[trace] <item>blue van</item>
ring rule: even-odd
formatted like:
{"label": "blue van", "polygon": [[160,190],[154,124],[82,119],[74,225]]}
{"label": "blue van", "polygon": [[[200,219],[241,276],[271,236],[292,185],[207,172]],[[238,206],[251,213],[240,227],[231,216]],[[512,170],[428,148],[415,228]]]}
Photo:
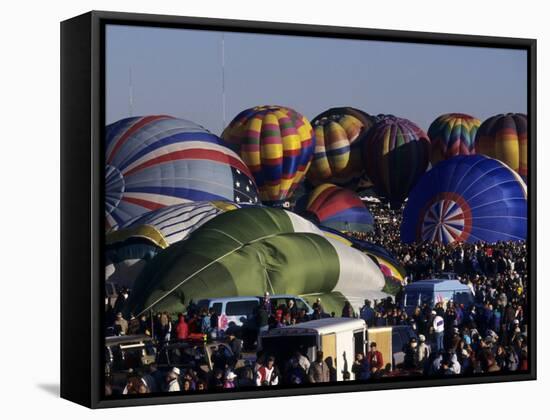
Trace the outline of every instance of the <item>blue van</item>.
{"label": "blue van", "polygon": [[445,305],[449,300],[453,300],[456,304],[464,304],[465,308],[474,302],[474,296],[469,286],[462,284],[459,280],[439,279],[431,279],[418,281],[405,286],[402,301],[402,306],[409,315],[413,313],[416,307],[426,304],[432,309],[437,303],[441,302]]}

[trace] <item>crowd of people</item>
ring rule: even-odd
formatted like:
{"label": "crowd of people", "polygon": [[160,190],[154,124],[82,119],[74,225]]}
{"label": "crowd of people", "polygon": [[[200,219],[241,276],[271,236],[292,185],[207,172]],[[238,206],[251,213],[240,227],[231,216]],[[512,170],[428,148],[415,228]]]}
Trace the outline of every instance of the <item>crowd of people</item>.
{"label": "crowd of people", "polygon": [[424,304],[407,313],[401,305],[402,290],[394,297],[366,303],[358,313],[347,303],[340,314],[327,314],[319,298],[312,306],[315,311],[310,315],[303,309],[298,309],[292,300],[275,308],[267,293],[253,314],[239,327],[230,324],[222,331],[220,327],[220,313],[190,303],[186,313],[173,320],[167,312],[124,319],[123,310],[129,292],[123,289],[113,305],[106,300],[105,326],[108,335],[144,334],[153,337],[158,351],[170,343],[194,338],[198,340],[204,335],[226,341],[234,356],[227,357],[217,353],[212,356],[213,369],[205,374],[195,367],[183,369],[176,367],[160,368],[155,362],[146,367],[146,371],[129,375],[125,383],[119,386],[108,380],[106,386],[106,395],[174,391],[200,391],[249,387],[328,382],[335,380],[334,368],[328,365],[320,350],[312,360],[298,352],[282,363],[269,355],[260,353],[255,355],[254,362],[238,367],[237,362],[243,350],[254,351],[259,334],[267,330],[329,316],[358,317],[363,318],[369,328],[400,325],[408,325],[415,333],[403,350],[405,362],[397,369],[389,369],[375,343],[371,342],[364,353],[357,353],[350,372],[344,379],[366,380],[394,375],[467,375],[528,370],[528,301],[526,292],[528,285],[527,248],[525,241],[475,244],[457,243],[447,245],[432,243],[403,244],[398,237],[402,211],[375,204],[369,208],[378,222],[373,233],[348,232],[351,236],[380,245],[392,253],[406,271],[406,283],[434,277],[443,272],[455,273],[460,281],[470,287],[475,301],[467,306],[452,301]]}

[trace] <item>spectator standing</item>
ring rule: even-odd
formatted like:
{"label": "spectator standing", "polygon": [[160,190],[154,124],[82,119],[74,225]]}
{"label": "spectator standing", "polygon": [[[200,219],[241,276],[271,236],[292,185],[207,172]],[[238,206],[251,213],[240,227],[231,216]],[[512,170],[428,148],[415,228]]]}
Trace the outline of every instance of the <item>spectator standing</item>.
{"label": "spectator standing", "polygon": [[330,380],[330,372],[329,368],[327,364],[324,360],[322,351],[318,351],[316,356],[316,360],[312,363],[311,363],[308,374],[309,381],[312,383],[316,383],[329,382]]}

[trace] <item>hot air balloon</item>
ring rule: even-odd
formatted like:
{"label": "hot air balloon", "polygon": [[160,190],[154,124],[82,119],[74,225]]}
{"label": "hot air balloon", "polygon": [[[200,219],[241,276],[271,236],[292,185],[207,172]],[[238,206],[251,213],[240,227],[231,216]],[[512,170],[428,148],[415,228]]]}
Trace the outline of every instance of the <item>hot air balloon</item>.
{"label": "hot air balloon", "polygon": [[245,110],[237,115],[224,131],[222,137],[242,158],[248,166],[254,177],[259,189],[261,201],[266,204],[279,206],[289,199],[302,180],[310,165],[315,144],[315,139],[312,128],[308,120],[300,114],[292,109],[279,106],[259,106]]}
{"label": "hot air balloon", "polygon": [[499,161],[482,155],[458,156],[442,161],[423,176],[412,191],[404,211],[401,229],[401,240],[406,243],[426,241],[440,242],[444,244],[455,242],[467,242],[472,243],[480,241],[491,243],[503,240],[525,240],[527,233],[527,190],[524,182],[511,168]]}
{"label": "hot air balloon", "polygon": [[359,250],[373,259],[377,264],[385,277],[389,277],[401,283],[405,280],[406,275],[406,271],[399,261],[387,250],[381,246],[373,243],[355,238],[339,231],[325,226],[319,226],[325,236],[338,240],[346,245]]}
{"label": "hot air balloon", "polygon": [[193,231],[221,213],[239,208],[238,204],[230,202],[212,201],[214,202],[191,202],[163,207],[134,218],[119,226],[115,226],[111,231],[107,232],[105,239],[106,247],[106,280],[115,282],[119,285],[131,288],[147,261],[151,260],[161,250],[179,241],[186,240]]}
{"label": "hot air balloon", "polygon": [[321,225],[341,231],[354,231],[369,232],[373,230],[374,220],[371,214],[360,199],[353,191],[331,184],[321,184],[313,190],[309,197],[306,209],[306,212],[314,216],[314,219]]}
{"label": "hot air balloon", "polygon": [[388,198],[393,207],[399,207],[417,181],[427,169],[429,161],[430,143],[428,136],[417,126],[409,120],[388,115],[381,117],[377,123],[370,129],[363,144],[363,157],[366,164],[366,170],[369,177],[373,182],[378,193]]}
{"label": "hot air balloon", "polygon": [[110,229],[146,212],[169,205],[192,201],[225,200],[239,202],[258,202],[258,194],[251,172],[238,155],[223,144],[219,138],[202,127],[189,121],[161,115],[123,119],[106,127],[105,208],[106,228]]}
{"label": "hot air balloon", "polygon": [[475,141],[476,153],[483,154],[494,158],[503,162],[517,172],[525,180],[528,173],[528,124],[526,115],[518,113],[509,113],[507,114],[500,114],[485,120],[478,130]]}
{"label": "hot air balloon", "polygon": [[435,164],[442,160],[458,155],[468,155],[475,154],[475,137],[480,124],[479,120],[467,114],[455,113],[443,114],[433,121],[428,130],[428,135],[431,142],[431,163]]}
{"label": "hot air balloon", "polygon": [[363,111],[350,107],[343,107],[339,108],[331,108],[314,118],[312,124],[314,129],[316,141],[313,160],[310,169],[307,173],[308,179],[316,185],[327,182],[339,185],[346,185],[358,178],[364,173],[364,167],[361,155],[361,145],[367,132],[375,124],[375,119]]}
{"label": "hot air balloon", "polygon": [[223,213],[200,227],[185,241],[181,241],[163,250],[149,262],[136,282],[127,309],[135,314],[151,310],[182,311],[190,300],[196,301],[201,298],[250,295],[262,296],[267,290],[273,294],[286,294],[299,295],[337,293],[347,298],[355,307],[359,307],[365,298],[379,296],[385,283],[382,273],[373,261],[361,252],[325,236],[314,224],[295,214],[285,210],[266,207],[249,207]]}

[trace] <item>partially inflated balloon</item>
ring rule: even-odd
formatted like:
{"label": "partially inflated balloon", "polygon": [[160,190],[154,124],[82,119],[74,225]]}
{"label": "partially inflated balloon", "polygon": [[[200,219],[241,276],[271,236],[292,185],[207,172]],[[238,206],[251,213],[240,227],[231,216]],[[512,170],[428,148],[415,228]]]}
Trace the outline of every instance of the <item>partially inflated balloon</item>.
{"label": "partially inflated balloon", "polygon": [[478,131],[476,137],[476,153],[483,154],[492,157],[501,161],[508,165],[522,177],[526,179],[528,172],[528,124],[526,115],[518,113],[509,113],[507,114],[501,114],[491,117],[483,122]]}
{"label": "partially inflated balloon", "polygon": [[474,243],[480,241],[491,243],[512,240],[525,240],[527,233],[527,190],[524,182],[513,170],[498,160],[480,155],[460,156],[442,161],[423,176],[412,191],[404,211],[401,229],[401,240],[406,243],[429,241],[440,242],[446,244],[454,242],[465,242]]}
{"label": "partially inflated balloon", "polygon": [[428,135],[431,142],[431,163],[435,164],[442,160],[459,155],[468,155],[475,154],[475,137],[480,124],[479,120],[467,114],[455,113],[440,115],[430,126],[428,130]]}
{"label": "partially inflated balloon", "polygon": [[189,121],[165,116],[148,116],[123,119],[106,127],[105,208],[106,228],[112,228],[146,212],[170,205],[193,201],[225,200],[239,202],[258,202],[258,193],[251,174],[248,168],[237,154],[223,144],[219,138],[202,127]]}
{"label": "partially inflated balloon", "polygon": [[354,179],[358,178],[363,174],[364,170],[361,154],[361,145],[369,129],[374,125],[375,119],[364,112],[351,107],[343,107],[341,108],[331,108],[314,118],[312,124],[315,131],[315,137],[316,141],[314,155],[311,167],[307,174],[308,179],[315,184],[328,182],[344,186]]}
{"label": "partially inflated balloon", "polygon": [[192,202],[167,206],[157,210],[151,211],[128,221],[120,226],[116,226],[106,234],[105,240],[106,246],[106,280],[115,282],[119,285],[132,288],[135,280],[141,272],[146,262],[150,260],[163,249],[177,242],[187,239],[192,232],[221,213],[239,208],[238,203],[215,201],[213,202]]}
{"label": "partially inflated balloon", "polygon": [[383,116],[369,131],[363,147],[363,155],[367,173],[379,193],[389,199],[392,206],[399,206],[408,195],[413,186],[426,170],[429,162],[430,142],[426,133],[409,120],[392,116]]}
{"label": "partially inflated balloon", "polygon": [[231,296],[261,296],[267,291],[273,294],[286,294],[301,295],[337,292],[343,295],[356,307],[360,306],[365,298],[379,295],[385,283],[382,273],[371,259],[359,251],[327,237],[313,224],[293,213],[284,210],[265,207],[252,207],[239,209],[221,214],[200,227],[185,241],[181,241],[163,250],[148,263],[135,285],[127,310],[135,314],[152,309],[173,312],[182,311],[191,299],[196,302],[199,298],[207,298]]}
{"label": "partially inflated balloon", "polygon": [[315,144],[315,139],[311,125],[305,117],[292,109],[279,106],[259,106],[245,110],[237,115],[223,133],[222,138],[239,154],[250,169],[255,179],[259,189],[262,203],[278,205],[289,199],[304,177],[310,165]]}
{"label": "partially inflated balloon", "polygon": [[369,232],[373,230],[374,221],[372,216],[361,200],[353,191],[331,184],[321,184],[313,190],[309,197],[306,211],[314,216],[321,226],[332,228],[341,231],[352,231]]}

